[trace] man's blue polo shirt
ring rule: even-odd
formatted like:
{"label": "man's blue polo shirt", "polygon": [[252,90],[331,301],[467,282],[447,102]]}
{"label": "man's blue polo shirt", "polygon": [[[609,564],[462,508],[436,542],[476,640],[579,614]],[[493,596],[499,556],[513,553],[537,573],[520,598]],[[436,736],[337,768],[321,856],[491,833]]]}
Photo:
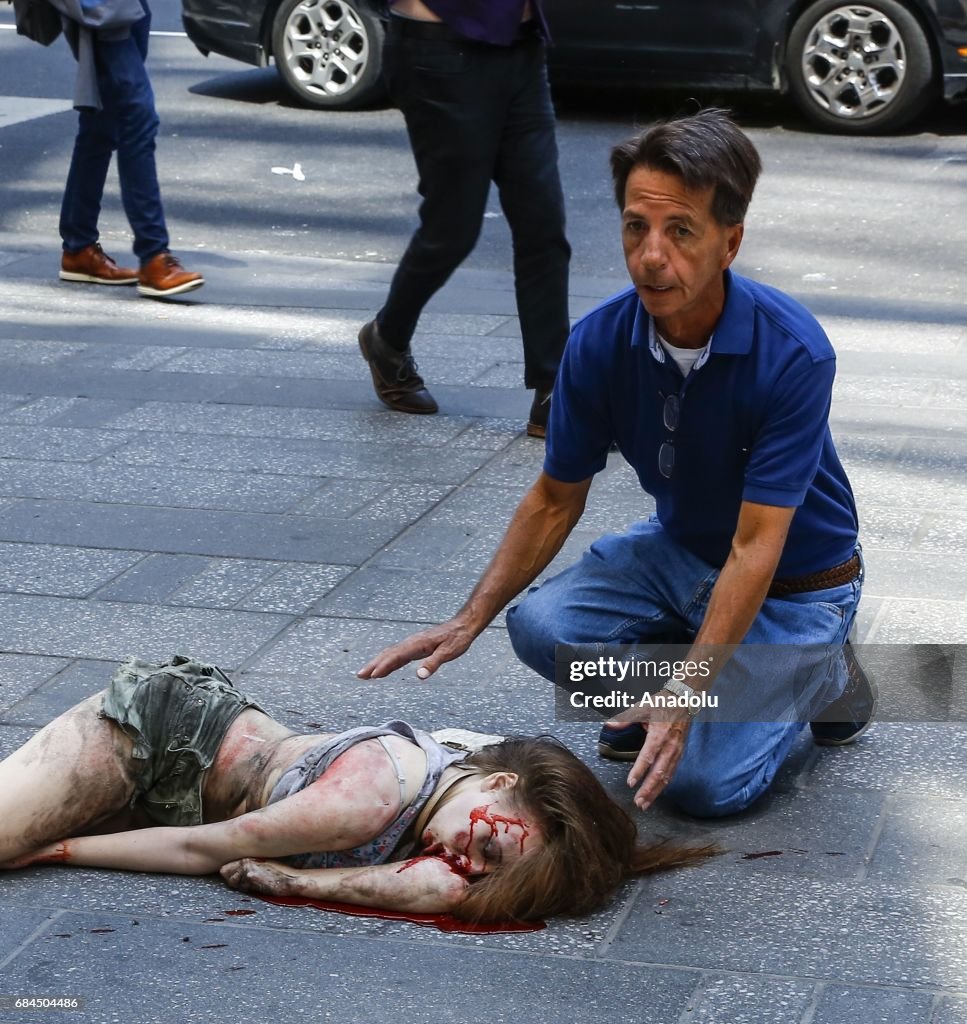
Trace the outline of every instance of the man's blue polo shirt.
{"label": "man's blue polo shirt", "polygon": [[[805,308],[779,291],[726,271],[726,303],[707,352],[685,379],[672,359],[649,336],[650,319],[632,287],[599,305],[575,325],[566,347],[552,401],[544,472],[563,482],[580,482],[604,468],[612,440],[635,470],[643,488],[656,499],[658,519],[672,538],[714,567],[721,567],[728,557],[742,500],[796,509],[776,576],[786,578],[823,570],[848,559],[856,546],[857,520],[853,494],[827,428],[836,357],[823,329]],[[680,395],[679,423],[671,432],[663,425],[663,408],[668,394]],[[674,446],[674,465],[670,479],[659,473],[658,450],[665,441]]]}

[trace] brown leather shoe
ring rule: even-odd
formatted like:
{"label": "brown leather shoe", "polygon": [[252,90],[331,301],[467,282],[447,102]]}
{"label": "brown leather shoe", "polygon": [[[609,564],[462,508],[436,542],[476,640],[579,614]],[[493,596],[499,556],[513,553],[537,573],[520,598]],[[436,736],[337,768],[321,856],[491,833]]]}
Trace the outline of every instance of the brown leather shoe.
{"label": "brown leather shoe", "polygon": [[177,257],[165,250],[152,258],[142,265],[138,277],[138,292],[143,296],[157,298],[169,297],[199,288],[205,283],[202,274],[185,271]]}
{"label": "brown leather shoe", "polygon": [[61,281],[113,285],[132,285],[138,282],[138,272],[133,269],[119,267],[113,259],[103,251],[99,243],[94,243],[76,252],[63,251],[59,276]]}
{"label": "brown leather shoe", "polygon": [[536,388],[526,429],[527,436],[538,438],[545,438],[550,409],[553,386],[545,388]]}
{"label": "brown leather shoe", "polygon": [[377,397],[390,408],[397,411],[418,414],[433,414],[438,412],[438,405],[425,387],[424,381],[417,372],[417,366],[408,348],[403,354],[391,348],[380,335],[375,320],[364,325],[359,332],[358,339],[362,354],[368,363]]}

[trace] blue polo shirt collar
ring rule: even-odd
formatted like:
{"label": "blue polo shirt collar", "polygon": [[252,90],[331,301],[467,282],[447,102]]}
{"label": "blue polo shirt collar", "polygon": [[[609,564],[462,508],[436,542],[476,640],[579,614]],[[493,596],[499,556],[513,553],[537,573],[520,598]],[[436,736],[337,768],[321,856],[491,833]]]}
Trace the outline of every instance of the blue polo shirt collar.
{"label": "blue polo shirt collar", "polygon": [[710,349],[716,354],[741,355],[747,354],[751,351],[754,333],[755,309],[755,300],[745,281],[734,276],[730,270],[725,270],[726,303],[723,312],[717,324]]}
{"label": "blue polo shirt collar", "polygon": [[[706,362],[710,354],[744,355],[751,351],[754,329],[755,301],[751,292],[742,280],[734,276],[730,270],[725,270],[726,302],[707,349],[696,365],[695,370]],[[647,345],[654,359],[663,365],[667,357],[658,340],[652,319],[639,301],[635,314],[631,340],[631,347]]]}

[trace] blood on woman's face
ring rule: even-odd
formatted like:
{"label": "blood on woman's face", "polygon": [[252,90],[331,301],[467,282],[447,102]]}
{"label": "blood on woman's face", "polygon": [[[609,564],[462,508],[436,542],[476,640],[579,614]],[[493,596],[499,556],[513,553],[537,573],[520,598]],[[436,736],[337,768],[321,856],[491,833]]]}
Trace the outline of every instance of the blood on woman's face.
{"label": "blood on woman's face", "polygon": [[456,873],[470,876],[486,874],[541,847],[542,838],[534,817],[515,803],[513,797],[517,775],[501,772],[463,782],[459,791],[431,816],[419,838],[425,855],[436,856],[447,861]]}

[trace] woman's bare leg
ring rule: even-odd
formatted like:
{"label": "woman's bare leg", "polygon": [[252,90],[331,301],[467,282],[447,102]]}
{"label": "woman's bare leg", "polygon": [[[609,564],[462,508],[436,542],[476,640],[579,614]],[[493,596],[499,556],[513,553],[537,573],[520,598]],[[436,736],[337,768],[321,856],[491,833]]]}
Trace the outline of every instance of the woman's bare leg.
{"label": "woman's bare leg", "polygon": [[133,743],[113,722],[97,717],[104,694],[97,694],[58,717],[0,764],[0,864],[23,857],[39,847],[89,829],[99,821],[122,810],[130,800],[135,786],[131,776]]}

